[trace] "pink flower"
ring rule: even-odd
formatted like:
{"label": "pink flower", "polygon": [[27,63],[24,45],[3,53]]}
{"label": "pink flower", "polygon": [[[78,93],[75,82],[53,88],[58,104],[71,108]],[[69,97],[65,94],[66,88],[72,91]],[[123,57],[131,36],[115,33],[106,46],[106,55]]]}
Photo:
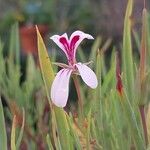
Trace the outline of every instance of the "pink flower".
{"label": "pink flower", "polygon": [[97,87],[98,83],[97,78],[94,72],[86,65],[80,62],[78,64],[76,61],[76,52],[77,48],[82,41],[82,40],[86,38],[89,39],[94,39],[92,36],[81,31],[75,31],[70,37],[70,39],[68,39],[68,37],[66,33],[60,36],[59,35],[55,35],[50,38],[51,39],[61,48],[66,55],[68,62],[68,67],[66,67],[60,70],[57,74],[52,84],[51,91],[51,98],[54,104],[59,107],[65,107],[68,99],[69,91],[69,80],[72,73],[77,72],[81,75],[81,77],[86,84],[93,89]]}

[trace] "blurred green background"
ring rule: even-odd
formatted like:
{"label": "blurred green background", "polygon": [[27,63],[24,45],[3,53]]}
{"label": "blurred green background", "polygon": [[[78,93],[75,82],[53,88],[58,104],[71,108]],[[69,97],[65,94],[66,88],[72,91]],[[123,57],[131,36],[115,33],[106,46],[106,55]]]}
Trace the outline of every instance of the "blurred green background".
{"label": "blurred green background", "polygon": [[[0,134],[0,137],[3,136],[0,141],[3,145],[4,138],[9,149],[10,143],[16,143],[17,147],[21,149],[37,149],[41,150],[46,149],[50,145],[56,149],[64,149],[60,146],[68,147],[67,143],[62,141],[67,141],[70,145],[74,145],[80,149],[83,147],[93,147],[93,149],[101,149],[108,150],[115,149],[127,150],[136,147],[140,150],[145,146],[142,127],[140,123],[140,116],[138,111],[139,101],[143,99],[142,95],[146,95],[146,100],[149,100],[149,81],[150,77],[149,70],[144,83],[148,86],[148,92],[144,89],[142,94],[138,93],[139,88],[137,85],[139,60],[136,56],[140,54],[141,27],[142,17],[143,1],[139,0],[135,0],[133,16],[129,17],[127,16],[124,36],[122,36],[125,11],[127,4],[127,0],[69,0],[9,0],[0,0],[0,91],[2,98],[2,103],[4,110],[4,117],[0,117],[3,123],[5,118],[6,125],[0,123],[0,132],[6,130],[7,138],[4,134]],[[50,43],[49,36],[54,34],[71,33],[75,30],[81,30],[94,36],[96,40],[86,42],[85,47],[79,48],[77,56],[81,62],[93,61],[90,67],[96,72],[99,82],[99,86],[95,92],[84,85],[82,81],[80,83],[81,93],[84,103],[84,115],[83,119],[77,104],[77,96],[75,88],[71,81],[69,101],[66,108],[66,112],[72,112],[67,115],[63,110],[55,117],[54,113],[49,107],[48,100],[42,78],[39,65],[37,59],[33,59],[32,54],[22,58],[22,51],[25,55],[31,52],[35,58],[37,58],[37,42],[35,29],[35,25],[38,25],[41,34],[45,39],[46,46],[53,55],[49,55],[52,62],[56,61],[61,62],[64,55],[60,54],[62,50],[56,51],[52,42]],[[121,99],[116,90],[116,51],[122,51],[122,72],[121,77],[124,84],[124,89],[127,95]],[[17,121],[16,136],[17,142],[11,139],[12,124],[14,115],[17,117]],[[131,46],[130,27],[132,31],[133,46],[136,50],[136,54],[134,58],[134,63],[130,58],[132,49]],[[64,128],[66,122],[62,123],[63,118],[62,115],[67,117],[67,124],[72,134],[66,132],[66,127]],[[52,78],[52,73],[47,72],[47,79]],[[146,7],[150,6],[149,0],[146,0]],[[59,68],[54,65],[53,66],[55,73]],[[50,72],[48,65],[42,66]],[[150,62],[148,58],[147,68],[149,68]],[[135,88],[131,88],[132,82],[134,82]],[[57,131],[57,125],[62,135]],[[148,38],[148,45],[150,45],[150,38]],[[130,26],[130,18],[132,21],[132,26]],[[33,48],[29,47],[34,43]],[[149,58],[150,54],[148,52],[147,57]],[[25,45],[23,41],[28,42]],[[24,118],[26,122],[22,123]],[[21,127],[24,124],[26,128]],[[90,53],[86,53],[89,49]],[[47,57],[43,59],[49,60]],[[121,102],[125,102],[123,106]],[[27,37],[22,36],[27,34]],[[122,37],[125,40],[122,42]],[[126,80],[129,81],[126,85]],[[146,108],[149,105],[145,104]],[[134,76],[132,79],[132,72]]]}
{"label": "blurred green background", "polygon": [[[114,42],[120,40],[123,28],[123,20],[125,12],[125,8],[128,0],[121,0],[123,1],[117,0],[79,0],[73,1],[75,0],[43,0],[45,1],[39,0],[0,0],[0,34],[5,37],[9,30],[11,25],[18,20],[20,26],[26,25],[37,24],[46,24],[50,26],[49,34],[64,32],[64,31],[71,32],[75,30],[79,29],[92,34],[95,36],[100,35],[104,38],[112,37]],[[141,26],[141,14],[143,6],[143,1],[139,0],[136,0],[134,5],[133,18],[132,16],[133,22],[133,27],[137,29]],[[148,0],[146,6],[150,6],[150,2]]]}

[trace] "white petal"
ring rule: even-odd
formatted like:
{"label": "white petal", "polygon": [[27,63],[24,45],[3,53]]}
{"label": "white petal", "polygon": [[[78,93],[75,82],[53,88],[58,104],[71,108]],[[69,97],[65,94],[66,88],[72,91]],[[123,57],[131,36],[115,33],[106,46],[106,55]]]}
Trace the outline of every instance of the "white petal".
{"label": "white petal", "polygon": [[77,63],[76,66],[77,67],[82,79],[83,79],[83,80],[89,87],[93,88],[93,89],[97,87],[98,83],[97,78],[94,72],[87,66],[85,64]]}
{"label": "white petal", "polygon": [[85,39],[95,39],[89,34],[87,34],[81,31],[75,31],[75,33],[74,31],[70,37],[69,42],[71,46],[72,39],[76,36],[79,36],[79,40],[75,42],[74,49],[74,56],[75,58],[76,50],[79,45],[83,40],[83,39],[87,38]]}
{"label": "white petal", "polygon": [[63,50],[67,57],[68,57],[66,48],[65,47],[60,41],[60,38],[64,37],[68,43],[69,45],[69,42],[68,37],[66,33],[64,33],[64,34],[60,36],[61,35],[54,35],[51,37],[49,38],[52,40],[57,44],[59,48]]}
{"label": "white petal", "polygon": [[51,97],[52,101],[56,106],[61,107],[65,107],[68,99],[69,89],[69,82],[70,76],[72,72],[72,70],[68,69],[63,69],[59,71],[56,76],[52,84],[51,91]]}

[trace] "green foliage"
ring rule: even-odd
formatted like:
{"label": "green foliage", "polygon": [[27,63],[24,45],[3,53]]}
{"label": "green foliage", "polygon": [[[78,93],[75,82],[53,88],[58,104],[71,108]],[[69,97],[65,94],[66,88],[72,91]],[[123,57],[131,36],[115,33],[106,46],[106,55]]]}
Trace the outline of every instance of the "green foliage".
{"label": "green foliage", "polygon": [[14,116],[13,121],[11,135],[11,148],[12,150],[16,150],[15,138],[16,134],[15,131],[16,133],[15,129],[16,131],[16,125],[17,119],[16,121],[16,116]]}
{"label": "green foliage", "polygon": [[4,150],[7,150],[7,143],[6,130],[5,122],[3,109],[1,99],[0,97],[0,123],[1,121],[0,126],[0,134],[1,132],[0,137],[0,148]]}
{"label": "green foliage", "polygon": [[[22,80],[21,63],[19,57],[19,46],[18,25],[13,25],[10,37],[10,45],[7,57],[3,57],[3,43],[0,41],[0,66],[1,70],[0,75],[0,94],[3,98],[3,102],[7,103],[5,108],[0,101],[0,149],[7,149],[7,140],[9,145],[11,145],[11,149],[20,149],[21,146],[25,144],[29,149],[36,149],[41,148],[53,150],[73,150],[75,149],[80,150],[85,149],[89,150],[93,149],[114,150],[125,150],[132,149],[143,150],[147,148],[149,144],[147,140],[146,129],[150,129],[150,127],[145,128],[143,115],[141,115],[141,104],[144,108],[148,107],[149,91],[149,59],[146,60],[145,50],[147,52],[147,47],[150,43],[146,31],[148,31],[146,23],[147,19],[143,16],[142,39],[141,46],[138,40],[141,39],[136,35],[137,41],[140,53],[140,60],[138,60],[136,66],[140,69],[135,69],[133,65],[135,58],[132,54],[131,29],[131,22],[130,17],[132,13],[132,0],[129,0],[125,17],[123,42],[122,61],[123,65],[120,77],[123,83],[121,91],[116,90],[118,78],[116,74],[117,64],[116,51],[114,47],[111,53],[111,57],[109,61],[105,56],[105,52],[112,40],[108,39],[103,45],[99,36],[93,44],[91,52],[87,58],[84,51],[81,48],[77,51],[80,61],[85,62],[92,61],[92,68],[96,73],[98,80],[98,86],[95,90],[91,90],[80,82],[81,97],[83,100],[83,113],[81,113],[80,107],[72,103],[70,108],[66,109],[59,108],[52,104],[50,97],[50,88],[55,76],[54,70],[56,70],[52,64],[51,60],[55,61],[55,58],[49,57],[43,40],[37,28],[38,53],[39,59],[39,66],[35,63],[33,58],[31,55],[27,56],[26,67],[24,67],[25,75]],[[7,127],[11,128],[11,138],[10,143],[6,135]],[[143,100],[143,93],[145,100],[143,104],[138,102]]]}
{"label": "green foliage", "polygon": [[[7,104],[6,111],[7,120],[11,119],[12,121],[12,115],[16,115],[19,120],[16,131],[17,131],[16,138],[17,139],[16,143],[16,147],[18,150],[21,143],[24,132],[24,114],[25,114],[29,117],[26,117],[26,121],[27,127],[26,132],[27,132],[33,136],[32,134],[35,134],[35,130],[40,130],[38,129],[31,128],[29,127],[33,127],[40,115],[41,117],[40,111],[44,112],[43,111],[46,104],[45,96],[45,92],[43,90],[42,81],[39,69],[36,66],[32,56],[27,56],[26,68],[24,68],[24,73],[25,71],[24,77],[22,77],[20,58],[19,38],[18,37],[18,29],[17,25],[13,25],[11,34],[10,43],[10,49],[8,52],[7,58],[3,56],[3,44],[4,43],[0,42],[0,65],[1,69],[0,74],[0,94],[3,98],[5,103]],[[37,103],[41,106],[40,109],[37,107]],[[22,111],[22,106],[24,109],[23,114]],[[18,132],[19,127],[20,128],[20,132],[18,134]],[[5,132],[4,128],[2,132]],[[4,137],[4,143],[6,143]],[[43,93],[41,94],[39,96],[39,93]],[[8,122],[5,123],[8,124]],[[34,145],[36,144],[31,144]]]}
{"label": "green foliage", "polygon": [[129,95],[130,93],[130,97],[131,99],[129,100],[133,101],[133,97],[134,97],[133,93],[134,85],[134,76],[133,59],[132,49],[131,32],[131,28],[132,22],[131,18],[133,5],[133,0],[128,0],[128,3],[125,17],[124,21],[124,25],[123,42],[123,49],[122,53],[123,65],[123,69],[124,83],[127,87],[127,91]]}

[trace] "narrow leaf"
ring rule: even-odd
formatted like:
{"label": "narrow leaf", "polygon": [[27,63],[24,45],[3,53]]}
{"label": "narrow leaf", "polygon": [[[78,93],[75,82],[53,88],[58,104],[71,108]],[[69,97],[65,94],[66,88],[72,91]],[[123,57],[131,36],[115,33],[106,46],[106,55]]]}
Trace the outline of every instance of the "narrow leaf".
{"label": "narrow leaf", "polygon": [[16,129],[16,115],[14,115],[13,120],[11,134],[11,150],[16,150],[15,137],[16,137],[15,133]]}
{"label": "narrow leaf", "polygon": [[11,56],[15,55],[15,59],[17,64],[19,64],[20,60],[20,46],[19,42],[20,44],[19,37],[18,23],[14,23],[16,24],[12,25],[11,29],[10,40],[10,45],[9,49],[10,53],[10,57],[13,57]]}
{"label": "narrow leaf", "polygon": [[4,116],[2,104],[1,100],[1,96],[0,98],[0,148],[3,150],[7,150],[7,142],[6,129]]}
{"label": "narrow leaf", "polygon": [[46,89],[49,91],[54,78],[54,74],[51,62],[46,49],[45,45],[41,36],[39,32],[38,28],[35,29],[37,29],[37,33],[38,47],[39,63],[40,63],[41,71],[45,85],[46,85]]}
{"label": "narrow leaf", "polygon": [[16,145],[17,149],[19,149],[19,145],[20,146],[23,135],[25,122],[25,112],[23,108],[23,119],[21,128],[18,139]]}
{"label": "narrow leaf", "polygon": [[[79,129],[77,128],[75,123],[74,123],[72,118],[68,116],[67,115],[68,122],[70,129],[71,134],[73,137],[74,142],[75,146],[75,147],[77,150],[81,150],[82,149],[81,146],[81,136],[82,138],[81,134],[82,135]],[[79,137],[79,131],[80,133],[80,140]]]}
{"label": "narrow leaf", "polygon": [[58,129],[58,133],[62,147],[62,149],[66,149],[70,150],[72,146],[71,145],[71,141],[72,137],[70,135],[70,131],[66,116],[68,114],[65,114],[64,110],[62,108],[54,107],[54,109],[56,117],[57,125]]}
{"label": "narrow leaf", "polygon": [[86,136],[86,142],[87,150],[90,150],[91,149],[90,140],[90,136],[91,122],[91,110],[90,110],[87,117],[87,123]]}
{"label": "narrow leaf", "polygon": [[145,71],[146,67],[146,59],[147,45],[147,21],[146,23],[147,19],[147,11],[144,7],[143,12],[143,16],[142,25],[143,23],[142,28],[142,38],[141,42],[140,57],[141,57],[140,60],[140,77],[141,83],[144,78],[145,76],[146,71],[145,73],[146,69]]}
{"label": "narrow leaf", "polygon": [[130,98],[133,99],[133,95],[134,91],[133,93],[134,85],[134,78],[133,61],[132,51],[131,36],[131,28],[132,22],[131,18],[133,16],[131,16],[132,14],[133,0],[128,0],[128,1],[125,17],[124,24],[123,41],[123,50],[122,54],[123,60],[123,75],[124,73],[125,84],[127,88],[127,94],[132,97]]}
{"label": "narrow leaf", "polygon": [[48,146],[49,150],[54,150],[54,149],[51,142],[49,134],[47,134],[46,139]]}

